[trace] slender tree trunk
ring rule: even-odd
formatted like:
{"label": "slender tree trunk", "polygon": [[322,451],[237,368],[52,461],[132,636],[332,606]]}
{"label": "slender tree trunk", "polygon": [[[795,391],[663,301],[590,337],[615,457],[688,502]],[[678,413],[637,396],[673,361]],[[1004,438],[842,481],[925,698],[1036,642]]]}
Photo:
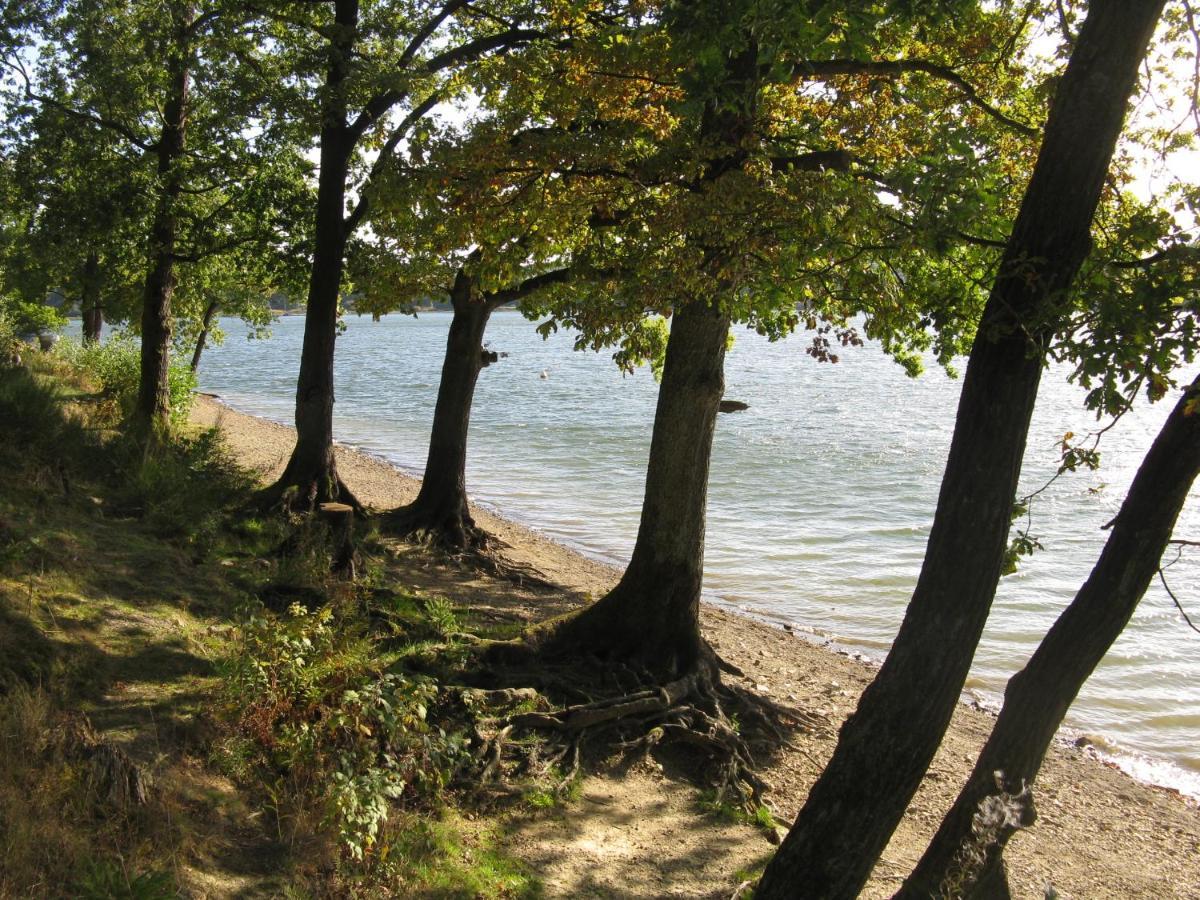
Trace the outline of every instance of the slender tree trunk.
{"label": "slender tree trunk", "polygon": [[101,285],[99,258],[95,251],[90,251],[87,255],[81,272],[81,295],[82,337],[84,345],[91,345],[99,342],[101,335],[103,319],[100,295]]}
{"label": "slender tree trunk", "polygon": [[640,525],[632,558],[620,582],[611,592],[575,617],[563,621],[549,638],[551,650],[557,645],[638,662],[655,675],[669,680],[697,672],[715,677],[714,660],[699,632],[699,604],[702,579],[707,489],[712,444],[718,405],[724,389],[723,365],[730,318],[712,305],[697,302],[677,308],[673,316],[653,430]]}
{"label": "slender tree trunk", "polygon": [[218,300],[212,300],[207,305],[202,318],[201,329],[198,336],[190,364],[190,368],[193,373],[198,371],[199,364],[211,329],[212,322],[219,308]]}
{"label": "slender tree trunk", "polygon": [[474,393],[482,362],[484,332],[495,304],[480,296],[471,277],[460,269],[451,291],[453,313],[435,409],[428,456],[420,491],[413,503],[394,512],[388,518],[389,528],[402,533],[426,535],[435,541],[454,548],[463,548],[481,541],[482,537],[470,515],[465,479],[468,432]]}
{"label": "slender tree trunk", "polygon": [[317,503],[341,500],[361,511],[362,507],[338,477],[333,447],[334,362],[338,303],[343,273],[347,233],[345,214],[346,182],[355,139],[349,126],[344,83],[349,76],[358,20],[358,0],[336,0],[335,24],[329,46],[320,147],[320,156],[314,254],[310,277],[300,369],[297,386],[295,420],[298,439],[287,467],[277,483],[264,494],[268,502],[278,501],[292,488],[297,496],[289,502],[311,510]]}
{"label": "slender tree trunk", "polygon": [[1089,229],[1137,73],[1163,4],[1162,0],[1093,0],[1050,111],[1041,150],[971,352],[925,561],[901,629],[885,663],[841,732],[838,746],[755,893],[764,900],[794,897],[856,898],[919,785],[954,711],[1001,573],[1015,492],[1046,345],[1059,319],[1067,291],[1090,246]]}
{"label": "slender tree trunk", "polygon": [[[1078,692],[1128,622],[1158,569],[1179,513],[1200,470],[1200,381],[1198,377],[1178,402],[1143,461],[1091,575],[1040,644],[1025,668],[1009,681],[1001,713],[969,779],[917,867],[896,897],[906,899],[936,896],[991,897],[995,891],[982,885],[1004,885],[1003,849],[1022,822],[1032,824],[1032,800],[1027,791],[1035,779],[1051,741]],[[995,813],[1009,805],[1008,817]]]}
{"label": "slender tree trunk", "polygon": [[161,432],[169,426],[170,408],[169,362],[172,325],[171,302],[176,283],[175,252],[178,225],[176,208],[182,191],[182,173],[178,164],[185,151],[190,88],[190,46],[189,31],[193,17],[193,7],[186,3],[179,12],[178,32],[168,64],[170,74],[169,93],[163,110],[163,126],[157,148],[158,199],[150,235],[150,268],[145,283],[141,324],[141,359],[139,392],[134,413],[135,427],[146,433]]}

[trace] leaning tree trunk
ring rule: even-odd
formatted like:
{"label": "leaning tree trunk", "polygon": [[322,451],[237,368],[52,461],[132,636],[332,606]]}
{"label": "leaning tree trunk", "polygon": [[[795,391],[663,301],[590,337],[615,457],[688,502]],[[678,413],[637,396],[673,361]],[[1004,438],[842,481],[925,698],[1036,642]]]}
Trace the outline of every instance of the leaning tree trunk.
{"label": "leaning tree trunk", "polygon": [[99,257],[95,251],[90,251],[87,255],[81,272],[81,296],[80,300],[82,323],[82,338],[84,345],[92,345],[100,342],[103,319],[101,301],[101,283]]}
{"label": "leaning tree trunk", "polygon": [[893,648],[842,731],[832,759],[812,789],[795,824],[765,872],[755,896],[767,900],[789,897],[856,898],[920,783],[955,708],[1000,577],[1027,432],[1042,369],[1044,349],[1061,314],[1066,294],[1090,245],[1089,228],[1141,62],[1164,0],[1093,0],[1045,124],[1043,144],[970,355],[951,446],[921,574]]}
{"label": "leaning tree trunk", "polygon": [[347,100],[344,83],[349,75],[358,17],[358,0],[336,0],[335,11],[336,28],[330,41],[323,108],[315,232],[315,244],[308,294],[300,369],[297,385],[295,419],[298,440],[283,475],[262,495],[267,504],[286,500],[287,504],[312,510],[320,503],[341,500],[361,512],[362,506],[338,477],[333,445],[332,418],[334,399],[334,361],[338,308],[347,239],[345,212],[346,182],[355,139],[347,120]]}
{"label": "leaning tree trunk", "polygon": [[1092,574],[1040,644],[1025,668],[1009,681],[1001,713],[969,779],[914,872],[896,898],[959,897],[991,898],[1005,891],[1003,848],[1021,824],[1032,824],[1033,810],[1029,789],[1039,771],[1049,744],[1078,692],[1128,622],[1158,568],[1179,513],[1200,470],[1200,381],[1198,377],[1175,406],[1141,465]]}
{"label": "leaning tree trunk", "polygon": [[193,15],[189,4],[184,11],[168,64],[170,72],[169,95],[163,111],[163,126],[157,146],[158,199],[150,235],[150,268],[145,283],[141,324],[141,346],[139,391],[134,412],[135,428],[146,434],[160,433],[169,427],[170,411],[169,364],[172,325],[171,302],[176,282],[175,253],[178,225],[176,209],[183,187],[179,163],[185,152],[190,86],[190,44],[188,35]]}
{"label": "leaning tree trunk", "polygon": [[189,369],[194,373],[198,371],[199,364],[210,332],[213,320],[219,308],[219,303],[216,299],[208,303],[203,314],[200,331],[197,338]]}
{"label": "leaning tree trunk", "polygon": [[470,515],[465,479],[468,432],[474,393],[479,373],[483,366],[483,335],[495,304],[479,294],[471,277],[460,269],[451,290],[453,313],[435,409],[427,461],[420,490],[414,502],[389,514],[386,524],[390,531],[408,535],[416,535],[447,547],[458,549],[479,545],[485,539]]}
{"label": "leaning tree trunk", "polygon": [[699,614],[708,477],[715,422],[724,384],[723,365],[730,318],[714,305],[697,302],[677,308],[673,316],[654,423],[640,527],[631,560],[618,586],[582,613],[562,621],[547,637],[546,651],[575,648],[600,655],[633,661],[666,681],[692,674],[714,675],[714,659],[699,631]]}

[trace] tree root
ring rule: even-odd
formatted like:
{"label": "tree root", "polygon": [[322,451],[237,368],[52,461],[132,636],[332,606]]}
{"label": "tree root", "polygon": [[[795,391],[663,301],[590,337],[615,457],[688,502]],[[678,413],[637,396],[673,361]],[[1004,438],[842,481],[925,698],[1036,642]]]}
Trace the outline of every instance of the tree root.
{"label": "tree root", "polygon": [[411,504],[391,511],[382,517],[382,528],[387,534],[443,554],[453,561],[522,587],[530,587],[543,590],[557,590],[558,586],[548,580],[544,574],[531,565],[514,562],[504,557],[503,552],[512,548],[509,544],[475,524],[469,516],[439,516],[431,515]]}
{"label": "tree root", "polygon": [[281,510],[286,513],[299,514],[313,514],[323,502],[340,502],[352,507],[356,518],[368,518],[370,513],[339,475],[334,475],[334,490],[323,489],[319,479],[290,479],[286,470],[279,480],[258,491],[251,497],[248,506],[258,512],[273,512]]}
{"label": "tree root", "polygon": [[[476,721],[476,745],[479,784],[507,794],[506,774],[543,778],[556,769],[562,774],[554,792],[561,797],[578,775],[585,751],[609,758],[615,753],[623,760],[647,760],[657,749],[675,745],[704,759],[707,784],[716,790],[717,802],[731,802],[751,812],[761,805],[769,786],[756,770],[756,756],[789,745],[788,736],[797,731],[828,732],[830,723],[818,715],[788,707],[720,682],[706,670],[701,670],[665,684],[648,685],[645,676],[639,679],[641,686],[597,697],[600,685],[542,671],[540,681],[549,681],[559,696],[564,682],[570,682],[571,694],[589,699],[554,709],[540,692],[542,710],[522,710]],[[462,694],[490,695],[507,702],[532,698],[528,688],[518,691],[487,692],[467,689]],[[539,750],[514,741],[513,736],[533,732],[544,735]]]}

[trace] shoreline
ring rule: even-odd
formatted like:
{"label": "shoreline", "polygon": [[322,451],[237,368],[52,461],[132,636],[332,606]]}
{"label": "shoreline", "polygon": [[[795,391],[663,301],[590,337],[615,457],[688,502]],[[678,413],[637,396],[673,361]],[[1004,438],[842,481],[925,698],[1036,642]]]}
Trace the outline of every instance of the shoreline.
{"label": "shoreline", "polygon": [[[1063,897],[1200,896],[1200,809],[1176,789],[1150,785],[1116,769],[1114,764],[1060,736],[1052,747],[1035,790],[1041,817],[1039,824],[1015,837],[1008,852],[1015,896],[1040,896],[1040,888],[1051,881]],[[764,768],[780,818],[791,820],[832,749],[839,721],[851,712],[879,663],[851,647],[836,647],[818,633],[705,597],[701,623],[710,642],[745,672],[744,686],[827,716],[829,734],[802,737],[803,748]],[[965,693],[947,738],[905,820],[888,849],[865,896],[889,896],[899,884],[895,872],[910,870],[969,770],[995,716]],[[564,596],[555,600],[559,612],[598,596],[617,580],[621,569],[485,505],[472,504],[480,524],[510,546],[505,556],[543,571],[549,581],[563,586]],[[242,412],[209,395],[200,395],[192,418],[197,424],[220,427],[237,459],[267,477],[281,469],[294,441],[294,430],[270,419]],[[367,505],[384,508],[412,500],[420,481],[376,451],[339,444],[337,449],[340,472]],[[554,835],[543,834],[529,856],[551,869],[550,888],[574,851],[565,846],[538,857],[539,848],[553,847]],[[632,786],[628,803],[642,802],[638,794],[672,792],[660,779]],[[763,854],[762,835],[750,834],[746,853]],[[552,613],[532,602],[525,611],[531,620]],[[652,865],[658,837],[645,847]],[[628,786],[604,782],[609,793]]]}
{"label": "shoreline", "polygon": [[[1125,749],[1113,737],[1066,722],[1057,731],[1055,742],[1062,747],[1082,746],[1101,763],[1115,766],[1132,779],[1151,788],[1177,793],[1194,803],[1200,804],[1200,772],[1190,770],[1171,760]],[[887,651],[877,653],[851,641],[838,640],[833,634],[787,618],[726,600],[705,587],[702,591],[702,605],[753,621],[765,627],[780,630],[819,649],[868,665],[874,670],[881,666]],[[593,550],[569,538],[546,533],[538,524],[509,513],[492,503],[471,498],[470,504],[473,511],[555,545],[609,571],[614,583],[624,571],[622,561],[602,551]],[[361,456],[389,469],[412,484],[414,494],[420,483],[421,471],[397,463],[383,452],[336,440],[335,445],[343,451]],[[974,708],[992,717],[998,715],[1003,699],[1002,694],[965,686],[960,694],[960,704]],[[218,394],[197,391],[197,395],[231,412],[291,432],[293,427],[270,417],[237,409]],[[1151,773],[1163,770],[1175,778],[1154,779]]]}

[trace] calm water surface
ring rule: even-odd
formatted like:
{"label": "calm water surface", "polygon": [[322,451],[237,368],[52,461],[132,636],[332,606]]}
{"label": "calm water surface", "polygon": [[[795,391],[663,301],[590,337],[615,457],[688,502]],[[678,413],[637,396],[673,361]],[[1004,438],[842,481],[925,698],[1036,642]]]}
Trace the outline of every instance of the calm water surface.
{"label": "calm water surface", "polygon": [[[818,364],[806,356],[804,334],[775,344],[741,330],[727,363],[727,397],[751,403],[748,412],[720,416],[714,448],[706,548],[706,588],[713,598],[881,658],[897,629],[919,570],[953,424],[960,382],[934,369],[913,381],[874,346],[845,352],[838,365]],[[519,314],[502,310],[489,325],[489,345],[510,355],[481,374],[471,426],[468,482],[474,498],[593,555],[623,565],[635,538],[657,386],[647,372],[623,378],[606,355],[573,352],[566,333],[543,341]],[[1137,465],[1170,408],[1162,402],[1129,415],[1103,439],[1101,471],[1067,475],[1037,499],[1032,531],[1046,547],[1002,582],[967,688],[984,701],[994,700],[1086,578]],[[1071,710],[1069,729],[1087,734],[1138,776],[1200,796],[1200,634],[1190,631],[1158,582]],[[335,434],[339,440],[377,453],[418,476],[424,464],[449,315],[434,313],[412,317],[351,318],[338,342]],[[227,343],[205,353],[200,384],[239,409],[290,424],[304,320],[290,316],[277,322],[268,341],[245,341],[243,327],[227,320]],[[1046,376],[1029,441],[1023,488],[1035,489],[1054,473],[1057,441],[1065,432],[1085,433],[1096,425],[1060,370]],[[1200,552],[1169,568],[1169,584],[1200,619]],[[1175,535],[1200,540],[1200,499],[1194,491]]]}

